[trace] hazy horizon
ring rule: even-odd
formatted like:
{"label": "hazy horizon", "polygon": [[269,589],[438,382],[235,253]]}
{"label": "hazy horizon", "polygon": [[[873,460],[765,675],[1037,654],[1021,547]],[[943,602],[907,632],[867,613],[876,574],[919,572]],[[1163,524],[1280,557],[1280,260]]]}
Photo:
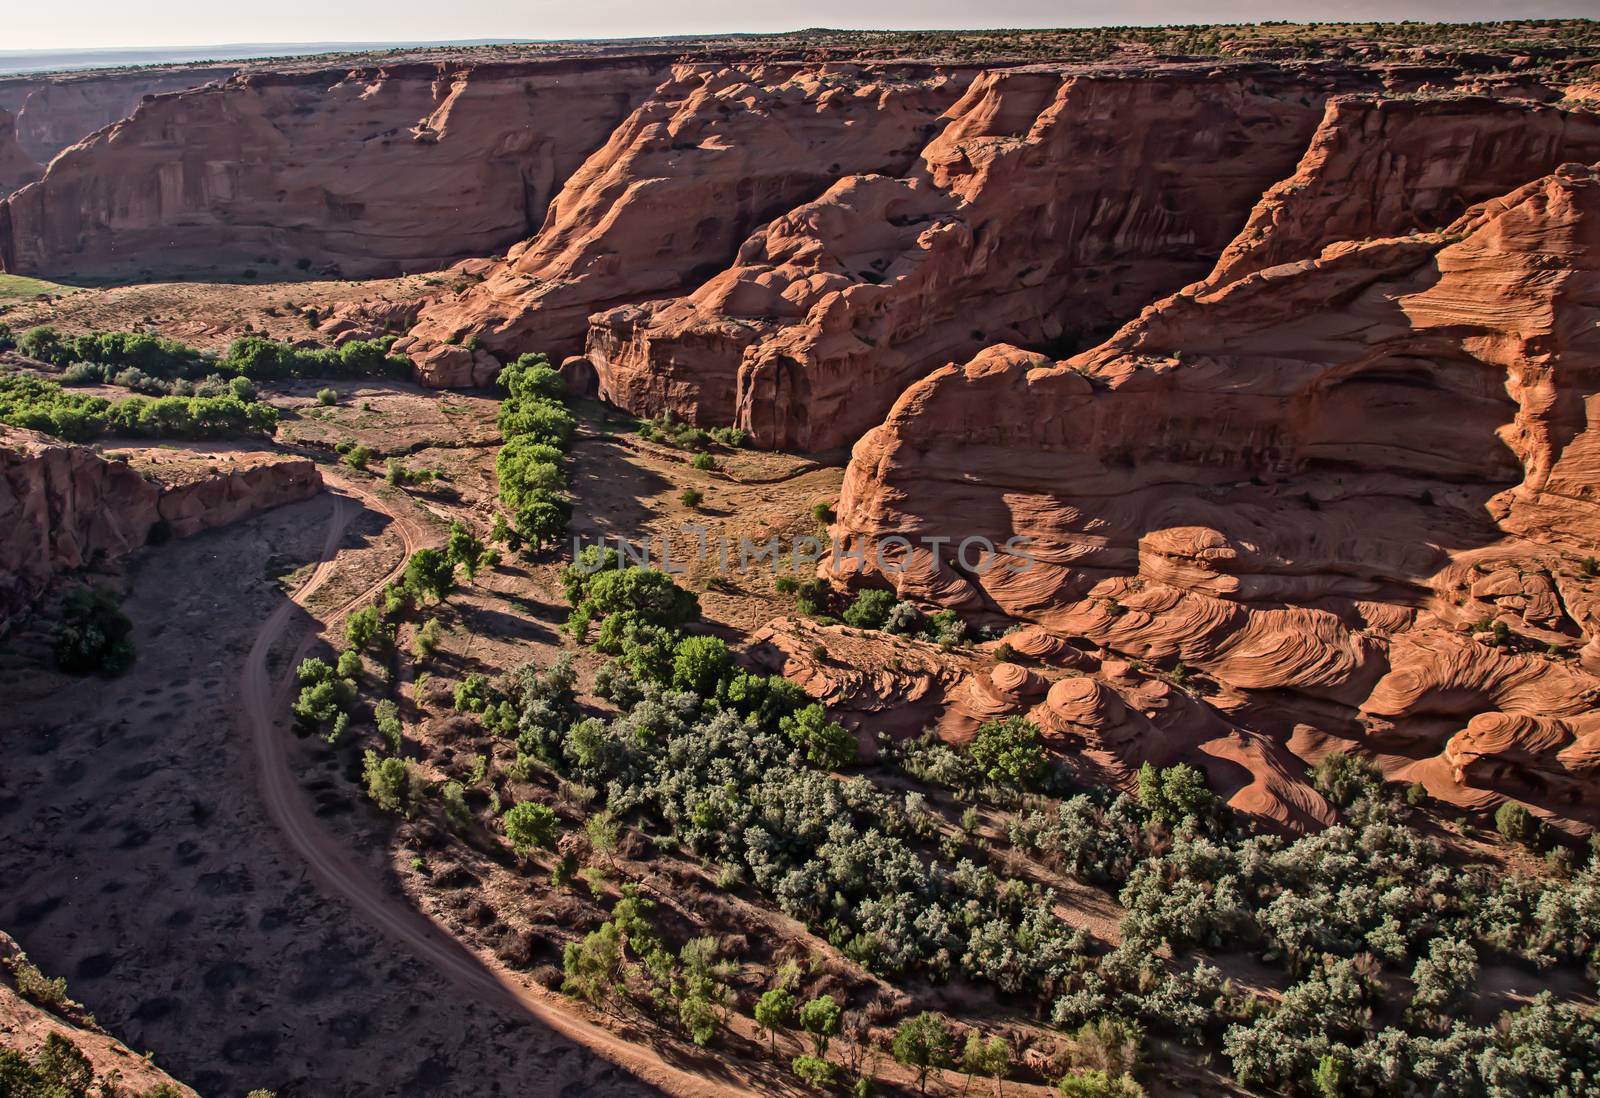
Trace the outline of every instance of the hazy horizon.
{"label": "hazy horizon", "polygon": [[[381,48],[404,45],[784,32],[798,29],[793,7],[721,0],[685,0],[671,9],[641,0],[596,0],[580,7],[539,1],[514,12],[482,0],[459,0],[445,14],[425,0],[354,0],[334,6],[319,0],[282,0],[264,9],[197,8],[171,0],[151,0],[136,7],[111,0],[77,0],[54,8],[30,7],[7,16],[6,42],[0,56],[91,50],[181,52]],[[976,7],[962,0],[885,0],[868,8],[852,0],[816,0],[806,9],[805,26],[841,29],[941,30],[1209,23],[1387,21],[1469,22],[1511,18],[1593,18],[1598,14],[1594,0],[1536,0],[1511,13],[1501,0],[1132,0],[1113,8],[1083,0],[1004,0]]]}

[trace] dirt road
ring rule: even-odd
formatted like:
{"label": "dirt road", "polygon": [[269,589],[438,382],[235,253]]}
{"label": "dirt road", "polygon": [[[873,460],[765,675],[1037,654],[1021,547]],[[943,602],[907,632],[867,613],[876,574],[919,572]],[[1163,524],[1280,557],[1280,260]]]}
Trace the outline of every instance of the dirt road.
{"label": "dirt road", "polygon": [[[272,683],[267,659],[306,599],[335,575],[337,553],[346,530],[364,503],[391,516],[405,541],[407,556],[421,545],[422,528],[393,513],[376,494],[340,478],[327,478],[336,500],[318,565],[285,602],[262,623],[242,668],[239,695],[245,729],[254,745],[261,799],[289,848],[305,862],[322,890],[343,898],[361,916],[474,999],[524,1015],[591,1050],[667,1093],[693,1098],[760,1093],[733,1082],[714,1081],[666,1062],[656,1051],[621,1039],[608,1029],[577,1016],[463,946],[405,900],[385,890],[349,852],[322,829],[288,762],[286,731],[278,720],[286,713],[296,660],[291,660],[281,681]],[[339,609],[335,618],[367,600],[404,567],[404,556],[396,569]],[[303,652],[313,638],[304,638],[298,647]]]}

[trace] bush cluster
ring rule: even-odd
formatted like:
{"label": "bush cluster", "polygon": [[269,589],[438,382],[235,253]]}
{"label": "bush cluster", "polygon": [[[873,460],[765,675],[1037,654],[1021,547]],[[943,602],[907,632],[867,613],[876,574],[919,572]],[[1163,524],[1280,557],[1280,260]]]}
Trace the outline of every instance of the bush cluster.
{"label": "bush cluster", "polygon": [[47,325],[25,330],[17,339],[17,350],[28,357],[65,368],[83,363],[96,368],[95,373],[77,376],[116,383],[120,371],[133,370],[141,377],[170,381],[178,379],[194,380],[208,375],[264,380],[322,377],[408,376],[411,367],[408,359],[388,353],[396,337],[351,341],[335,348],[304,348],[258,335],[238,337],[219,357],[158,335],[138,332],[100,331],[65,337]]}
{"label": "bush cluster", "polygon": [[270,434],[277,428],[277,410],[263,403],[245,401],[235,395],[149,398],[138,395],[114,401],[99,397],[66,392],[55,382],[23,374],[0,374],[0,423],[41,432],[73,442],[85,442],[109,434],[139,437],[210,439]]}
{"label": "bush cluster", "polygon": [[120,675],[132,665],[135,655],[132,633],[132,623],[122,611],[116,598],[108,592],[89,588],[80,588],[70,593],[63,602],[62,620],[55,626],[53,633],[54,656],[58,667],[66,673],[81,675],[91,674]]}
{"label": "bush cluster", "polygon": [[498,416],[498,426],[506,441],[495,461],[501,504],[512,517],[510,531],[515,540],[539,549],[560,539],[570,521],[572,506],[567,493],[566,454],[576,423],[563,402],[565,385],[543,354],[525,354],[502,369],[497,382],[508,391]]}

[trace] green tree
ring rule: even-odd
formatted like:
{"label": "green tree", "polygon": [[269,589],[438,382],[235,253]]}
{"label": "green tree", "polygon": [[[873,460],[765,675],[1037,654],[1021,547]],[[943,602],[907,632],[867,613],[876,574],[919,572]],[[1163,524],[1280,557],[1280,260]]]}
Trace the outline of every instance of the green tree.
{"label": "green tree", "polygon": [[473,580],[482,563],[486,548],[483,542],[479,539],[461,522],[453,522],[450,529],[446,550],[447,559],[453,564],[461,567],[469,582]]}
{"label": "green tree", "polygon": [[1540,835],[1541,823],[1524,806],[1514,801],[1506,801],[1495,812],[1495,826],[1498,833],[1509,841],[1532,846]]}
{"label": "green tree", "polygon": [[968,750],[973,761],[992,783],[1021,789],[1033,787],[1042,779],[1046,765],[1044,746],[1038,728],[1022,717],[1011,717],[1003,720],[986,722],[978,730]]}
{"label": "green tree", "polygon": [[381,757],[369,749],[363,753],[363,778],[369,798],[382,810],[393,812],[409,812],[412,778],[409,766],[404,760],[393,756]]}
{"label": "green tree", "polygon": [[1348,1098],[1351,1081],[1349,1064],[1343,1057],[1333,1053],[1329,1053],[1322,1056],[1312,1074],[1311,1080],[1312,1088],[1319,1098]]}
{"label": "green tree", "polygon": [[402,582],[405,588],[420,597],[428,596],[440,602],[449,595],[454,586],[455,565],[444,552],[433,548],[424,548],[416,551],[407,563]]}
{"label": "green tree", "polygon": [[53,630],[54,655],[58,667],[66,673],[80,675],[97,673],[112,676],[120,675],[130,667],[135,657],[132,622],[122,613],[115,597],[108,592],[89,588],[77,588],[63,599],[62,620]]}
{"label": "green tree", "polygon": [[841,616],[846,623],[857,628],[878,630],[884,627],[896,602],[896,597],[892,592],[880,589],[863,590]]}
{"label": "green tree", "polygon": [[608,1011],[609,1003],[621,992],[624,958],[622,933],[615,922],[606,922],[578,942],[568,942],[563,951],[563,992],[583,1000],[599,1010]]}
{"label": "green tree", "polygon": [[520,855],[526,855],[536,848],[552,846],[560,822],[555,812],[547,806],[534,801],[523,801],[506,810],[502,817],[507,837],[515,851]]}
{"label": "green tree", "polygon": [[1009,1071],[1011,1060],[1011,1048],[1003,1037],[995,1035],[986,1040],[975,1031],[968,1036],[962,1055],[962,1068],[970,1077],[979,1076],[994,1080],[997,1098],[1001,1093],[1003,1079]]}
{"label": "green tree", "polygon": [[376,606],[367,606],[350,614],[345,621],[345,634],[346,640],[351,649],[358,652],[365,651],[377,636],[381,620]]}
{"label": "green tree", "polygon": [[833,1084],[837,1074],[837,1067],[828,1061],[817,1056],[798,1055],[791,1062],[791,1070],[803,1082],[814,1089],[829,1089]]}
{"label": "green tree", "polygon": [[816,1055],[821,1058],[826,1055],[832,1038],[839,1033],[842,1023],[842,1010],[837,1000],[830,996],[822,996],[806,1002],[799,1010],[799,1025],[810,1035]]}
{"label": "green tree", "polygon": [[795,998],[787,987],[778,987],[767,991],[755,1002],[754,1019],[759,1029],[769,1035],[773,1052],[776,1053],[776,1039],[779,1032],[793,1024],[795,1009]]}
{"label": "green tree", "polygon": [[1162,770],[1147,762],[1141,767],[1138,777],[1139,799],[1155,818],[1175,826],[1188,817],[1203,821],[1215,820],[1220,814],[1222,806],[1218,798],[1210,791],[1203,773],[1183,762]]}
{"label": "green tree", "polygon": [[814,765],[830,770],[839,769],[854,762],[857,755],[856,737],[840,724],[829,720],[822,705],[813,703],[779,720],[780,730],[797,746],[801,748],[807,761]]}
{"label": "green tree", "polygon": [[916,1074],[919,1092],[925,1093],[927,1077],[930,1072],[951,1066],[953,1062],[954,1038],[945,1020],[934,1012],[925,1012],[900,1024],[893,1037],[892,1052],[895,1060]]}
{"label": "green tree", "polygon": [[549,493],[531,493],[527,501],[514,511],[514,527],[519,537],[538,549],[555,544],[564,534],[571,518],[572,504],[566,500]]}
{"label": "green tree", "polygon": [[703,699],[716,696],[723,681],[732,671],[733,659],[725,643],[719,638],[707,636],[684,637],[675,647],[673,659],[672,684],[675,689],[692,691]]}

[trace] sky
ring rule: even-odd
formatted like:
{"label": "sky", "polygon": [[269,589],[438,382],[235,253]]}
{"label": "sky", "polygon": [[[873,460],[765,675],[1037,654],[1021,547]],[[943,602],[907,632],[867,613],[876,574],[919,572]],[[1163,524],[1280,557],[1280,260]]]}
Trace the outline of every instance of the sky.
{"label": "sky", "polygon": [[922,29],[938,28],[1091,26],[1104,24],[1403,19],[1465,21],[1514,17],[1600,16],[1600,0],[1113,0],[804,0],[781,3],[764,0],[274,0],[265,3],[213,0],[6,0],[0,20],[0,51],[309,42],[447,42],[480,39],[536,39],[780,31],[802,27]]}

